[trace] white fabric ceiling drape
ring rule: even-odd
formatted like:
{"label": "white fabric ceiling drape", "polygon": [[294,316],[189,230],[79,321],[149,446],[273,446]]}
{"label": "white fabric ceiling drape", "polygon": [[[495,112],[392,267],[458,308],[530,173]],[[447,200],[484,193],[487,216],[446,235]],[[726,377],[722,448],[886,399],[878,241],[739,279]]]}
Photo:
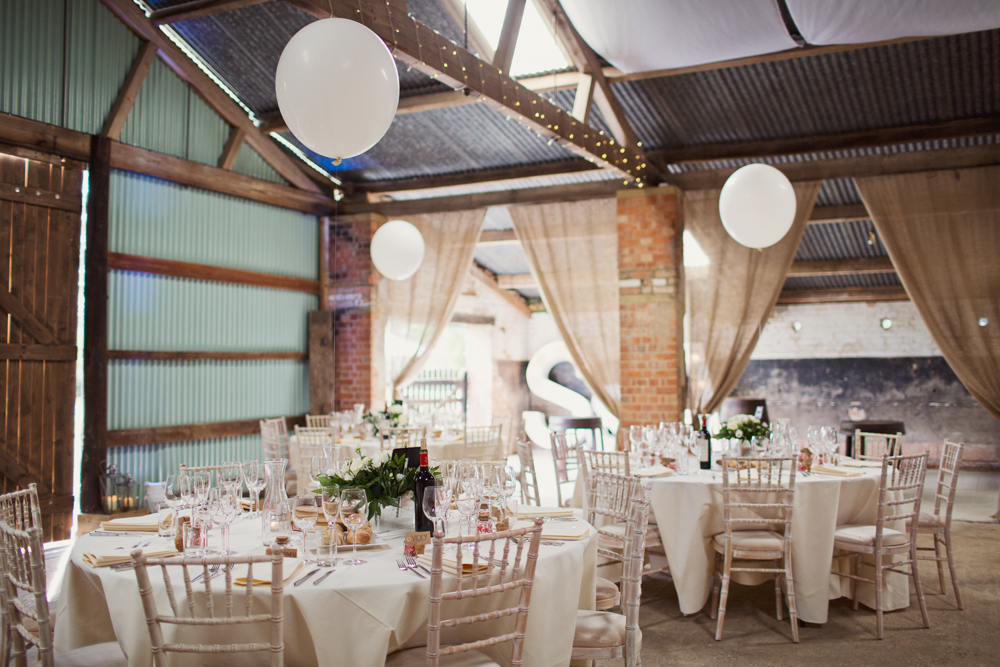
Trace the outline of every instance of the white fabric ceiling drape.
{"label": "white fabric ceiling drape", "polygon": [[617,419],[620,413],[621,388],[620,383],[620,324],[618,274],[617,199],[603,199],[565,203],[513,206],[508,209],[546,306],[553,317],[577,367],[594,394]]}
{"label": "white fabric ceiling drape", "polygon": [[486,210],[477,210],[408,216],[406,220],[418,228],[423,236],[426,248],[423,262],[415,275],[404,281],[383,279],[382,288],[386,296],[387,331],[408,348],[405,353],[388,358],[393,385],[393,395],[398,398],[400,389],[415,380],[450,320],[471,264]]}

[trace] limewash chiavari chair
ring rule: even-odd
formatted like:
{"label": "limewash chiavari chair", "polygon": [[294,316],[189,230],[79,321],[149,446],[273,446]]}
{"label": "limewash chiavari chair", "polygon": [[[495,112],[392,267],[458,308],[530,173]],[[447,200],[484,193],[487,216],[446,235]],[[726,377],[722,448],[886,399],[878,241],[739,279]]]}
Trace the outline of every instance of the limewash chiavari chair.
{"label": "limewash chiavari chair", "polygon": [[331,416],[327,413],[322,415],[306,415],[306,427],[311,428],[324,428],[328,429],[331,428]]}
{"label": "limewash chiavari chair", "polygon": [[517,443],[517,451],[520,464],[519,479],[522,501],[527,505],[541,506],[541,502],[537,475],[532,452],[530,441],[518,439]]}
{"label": "limewash chiavari chair", "polygon": [[289,466],[296,471],[296,479],[303,481],[301,486],[297,486],[300,490],[305,489],[305,484],[310,478],[309,472],[310,463],[313,457],[321,457],[325,455],[328,448],[336,442],[331,429],[324,427],[306,427],[294,426],[296,441],[289,445]]}
{"label": "limewash chiavari chair", "polygon": [[[163,667],[167,664],[166,653],[223,653],[270,652],[270,667],[282,667],[284,654],[283,631],[283,551],[276,542],[270,555],[216,556],[173,558],[145,558],[141,549],[132,550],[131,554],[151,643],[154,667]],[[255,642],[240,644],[175,644],[166,642],[163,625],[200,626],[218,629],[218,639],[224,639],[227,626],[255,624],[269,629],[270,639],[269,643]],[[254,614],[253,569],[254,563],[271,565],[271,597],[269,614]],[[172,615],[159,614],[147,567],[158,566],[161,570]],[[236,609],[231,566],[248,564],[244,600],[241,607]],[[208,568],[214,565],[222,566],[225,578],[224,583],[225,610],[215,608],[216,599],[212,589],[212,574]],[[181,566],[185,597],[179,605],[167,567]],[[196,595],[188,569],[189,565],[200,566],[203,570],[201,578],[204,583],[204,595]],[[204,611],[199,615],[198,606],[204,606]],[[201,597],[201,605],[195,602]]]}
{"label": "limewash chiavari chair", "polygon": [[628,452],[614,451],[593,450],[578,448],[578,455],[582,458],[581,468],[585,465],[588,471],[611,473],[626,476],[630,475],[630,464]]}
{"label": "limewash chiavari chair", "polygon": [[568,443],[566,432],[554,432],[550,434],[551,446],[556,482],[557,502],[560,507],[568,506],[571,496],[564,501],[562,495],[562,485],[576,481],[576,474],[571,478],[569,473],[578,471],[580,464],[577,447]]}
{"label": "limewash chiavari chair", "polygon": [[893,434],[884,434],[863,432],[859,429],[855,431],[855,435],[853,443],[855,457],[860,460],[881,461],[884,455],[897,456],[902,454],[901,433]]}
{"label": "limewash chiavari chair", "polygon": [[[50,616],[47,598],[46,576],[43,558],[42,531],[39,526],[25,525],[22,530],[7,520],[11,515],[0,516],[0,599],[5,623],[10,635],[0,656],[5,667],[11,659],[20,667],[26,664],[26,648],[34,645],[38,654],[38,663],[43,667],[70,667],[86,665],[124,666],[127,660],[116,642],[88,646],[55,655],[53,648],[54,617]],[[6,509],[10,507],[7,496],[2,496],[0,503]]]}
{"label": "limewash chiavari chair", "polygon": [[[40,509],[37,492],[37,487],[36,483],[31,483],[28,488],[8,493],[0,496],[0,520],[6,521],[8,525],[19,530],[42,527]],[[10,652],[10,632],[6,604],[3,600],[3,587],[0,583],[0,657],[2,661],[0,665],[7,665],[7,656]],[[43,562],[44,567],[44,552],[42,552]]]}
{"label": "limewash chiavari chair", "polygon": [[[717,618],[716,641],[721,640],[732,571],[775,574],[776,618],[782,621],[782,590],[784,586],[794,642],[799,642],[791,553],[791,528],[796,470],[796,458],[729,458],[724,455],[722,464],[724,521],[725,531],[714,536],[712,543],[716,552],[715,579],[710,610],[712,619]],[[782,567],[750,566],[752,561],[782,561]],[[782,533],[772,530],[776,525],[781,525]],[[730,461],[735,462],[735,469],[730,473]],[[733,560],[744,561],[734,567]]]}
{"label": "limewash chiavari chair", "polygon": [[[918,521],[917,534],[932,534],[933,547],[917,547],[917,551],[933,551],[935,556],[919,556],[918,560],[929,560],[936,561],[940,587],[942,595],[946,594],[943,564],[947,561],[958,610],[964,609],[955,568],[951,538],[951,520],[957,486],[957,481],[964,444],[945,440],[936,487],[933,513],[920,513]],[[940,554],[942,546],[945,550],[945,555]]]}
{"label": "limewash chiavari chair", "polygon": [[622,562],[622,594],[624,598],[624,614],[601,611],[578,611],[571,659],[579,660],[607,660],[623,657],[626,667],[637,667],[640,663],[642,636],[638,625],[641,597],[641,587],[649,506],[649,491],[641,487],[637,478],[601,473],[596,473],[597,484],[592,499],[595,512],[623,520],[625,529],[621,537],[620,548],[605,548],[598,544],[598,554],[604,558]]}
{"label": "limewash chiavari chair", "polygon": [[426,429],[422,427],[416,427],[408,428],[400,427],[387,430],[386,435],[382,442],[382,449],[394,449],[414,447],[419,447],[421,443],[421,439],[425,437]]}
{"label": "limewash chiavari chair", "polygon": [[[523,650],[543,520],[537,517],[531,526],[511,530],[445,538],[441,532],[436,532],[433,542],[429,600],[430,604],[426,646],[395,653],[388,656],[384,667],[400,667],[422,663],[421,657],[426,657],[426,667],[457,665],[464,667],[499,667],[496,663],[477,649],[512,641],[510,666],[517,667],[523,666]],[[441,646],[442,628],[451,628],[499,619],[514,616],[513,631],[475,641],[449,646]],[[442,602],[503,595],[520,590],[517,605],[468,616],[442,619]],[[445,545],[456,544],[455,590],[444,593],[443,556]],[[465,574],[464,559],[467,555],[463,545],[473,543],[471,555],[471,574]],[[480,564],[485,559],[486,569],[480,574]],[[484,543],[488,543],[488,554],[482,554]],[[527,556],[521,572],[521,562]]]}
{"label": "limewash chiavari chair", "polygon": [[260,420],[260,424],[263,447],[263,456],[264,460],[278,459],[288,459],[289,455],[288,448],[288,434],[286,422],[284,418],[281,417],[277,418]]}
{"label": "limewash chiavari chair", "polygon": [[464,440],[465,444],[465,459],[480,461],[494,461],[506,458],[503,452],[503,445],[500,438],[500,425],[495,426],[466,427]]}
{"label": "limewash chiavari chair", "polygon": [[[839,525],[834,535],[834,549],[850,552],[845,557],[855,561],[854,572],[859,572],[861,564],[874,568],[874,578],[834,570],[832,574],[875,585],[877,636],[881,641],[884,633],[883,618],[883,572],[890,571],[913,578],[924,627],[930,627],[924,594],[917,564],[916,538],[918,532],[913,525],[920,515],[920,506],[928,455],[926,451],[918,455],[883,456],[880,481],[877,519],[875,525]],[[904,554],[908,558],[884,564],[884,559]],[[874,556],[874,565],[861,561],[862,554]],[[906,530],[898,530],[885,526],[889,523],[895,523]],[[855,586],[854,609],[858,608],[857,586]],[[908,571],[900,568],[909,565]]]}

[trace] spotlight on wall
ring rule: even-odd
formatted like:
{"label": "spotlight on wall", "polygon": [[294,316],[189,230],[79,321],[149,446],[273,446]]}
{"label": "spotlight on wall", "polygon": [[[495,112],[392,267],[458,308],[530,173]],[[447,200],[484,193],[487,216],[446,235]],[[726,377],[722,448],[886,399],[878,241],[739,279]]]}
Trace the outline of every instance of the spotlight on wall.
{"label": "spotlight on wall", "polygon": [[801,322],[799,321],[793,321],[791,326],[793,330],[797,332],[801,331],[801,330],[803,326]]}
{"label": "spotlight on wall", "polygon": [[984,318],[979,318],[978,323],[979,327],[986,327],[989,323],[989,322],[988,318],[982,317]]}
{"label": "spotlight on wall", "polygon": [[880,322],[881,327],[885,330],[888,330],[892,328],[893,324],[892,320],[888,318],[883,318]]}

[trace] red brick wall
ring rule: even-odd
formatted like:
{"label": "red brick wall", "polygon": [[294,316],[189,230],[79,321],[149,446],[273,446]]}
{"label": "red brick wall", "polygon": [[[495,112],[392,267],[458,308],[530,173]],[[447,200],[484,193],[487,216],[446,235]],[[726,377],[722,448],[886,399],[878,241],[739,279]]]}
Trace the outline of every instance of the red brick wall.
{"label": "red brick wall", "polygon": [[373,405],[379,409],[385,403],[380,371],[383,352],[382,338],[383,329],[379,324],[379,312],[376,287],[379,277],[370,260],[370,241],[381,220],[378,216],[365,215],[341,218],[331,225],[330,242],[331,307],[335,314],[335,410],[351,409],[354,403],[364,403],[369,410]]}
{"label": "red brick wall", "polygon": [[623,429],[632,424],[679,420],[683,417],[684,401],[683,335],[683,270],[681,236],[683,231],[682,208],[682,192],[672,187],[620,191],[618,197],[618,257],[620,288],[621,348],[621,420]]}

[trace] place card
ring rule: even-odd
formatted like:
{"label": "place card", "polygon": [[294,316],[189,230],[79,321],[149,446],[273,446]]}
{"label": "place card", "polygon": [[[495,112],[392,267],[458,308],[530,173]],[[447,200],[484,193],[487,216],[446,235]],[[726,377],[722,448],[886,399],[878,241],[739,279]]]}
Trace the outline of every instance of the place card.
{"label": "place card", "polygon": [[428,531],[422,531],[418,532],[408,532],[404,539],[404,554],[414,556],[423,554],[427,545],[431,543],[431,533]]}

